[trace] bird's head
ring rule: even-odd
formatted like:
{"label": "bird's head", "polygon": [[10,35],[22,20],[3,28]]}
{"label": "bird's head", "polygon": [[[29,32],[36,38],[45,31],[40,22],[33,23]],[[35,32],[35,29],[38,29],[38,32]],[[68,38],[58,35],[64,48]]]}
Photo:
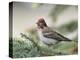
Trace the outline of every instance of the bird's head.
{"label": "bird's head", "polygon": [[44,29],[42,28],[47,27],[47,25],[44,19],[45,18],[39,18],[37,23],[36,23],[38,28],[40,29]]}

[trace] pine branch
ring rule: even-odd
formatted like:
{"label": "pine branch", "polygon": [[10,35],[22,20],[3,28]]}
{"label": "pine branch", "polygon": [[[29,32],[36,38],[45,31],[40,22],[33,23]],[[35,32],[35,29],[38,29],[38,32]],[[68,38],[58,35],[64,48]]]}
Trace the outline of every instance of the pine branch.
{"label": "pine branch", "polygon": [[21,37],[25,37],[23,38],[30,40],[34,45],[35,46],[38,48],[39,51],[40,47],[32,38],[31,38],[22,33],[20,33]]}
{"label": "pine branch", "polygon": [[[44,47],[44,46],[39,46],[39,44],[33,40],[34,39],[25,35],[26,34],[20,33],[21,34],[21,37],[24,37],[26,39],[30,40],[36,48],[36,46],[39,52],[39,51],[41,56],[44,56],[45,55],[45,56],[52,56],[52,55],[62,55],[65,54],[65,55],[70,53],[66,53],[69,52],[69,51],[65,51],[65,47],[67,48],[68,45],[67,44],[66,45],[64,45],[65,43],[64,44],[61,43],[61,44],[59,44],[59,46],[56,46],[56,48],[50,47],[48,46],[46,47],[46,46]],[[70,49],[71,52],[73,49],[75,49],[72,43],[68,43],[72,45],[72,47],[71,48],[73,48],[73,49]],[[60,45],[62,45],[60,46]],[[66,46],[64,47],[64,46]],[[57,44],[56,44],[57,45]],[[76,45],[76,44],[75,44]],[[54,46],[54,45],[53,45]],[[64,49],[63,49],[64,48]],[[62,50],[61,50],[62,49]],[[63,52],[64,51],[64,52]]]}

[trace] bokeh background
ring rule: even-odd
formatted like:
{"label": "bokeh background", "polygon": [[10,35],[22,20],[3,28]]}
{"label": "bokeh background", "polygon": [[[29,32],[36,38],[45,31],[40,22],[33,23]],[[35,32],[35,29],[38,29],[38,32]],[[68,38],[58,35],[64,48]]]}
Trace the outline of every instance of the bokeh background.
{"label": "bokeh background", "polygon": [[41,4],[35,3],[28,3],[22,2],[24,3],[20,2],[15,2],[13,5],[13,31],[14,35],[13,33],[14,36],[19,36],[20,32],[26,31],[33,28],[36,28],[36,21],[37,21],[39,17],[43,17],[44,18],[46,22],[49,26],[54,28],[54,27],[59,29],[56,29],[60,31],[59,32],[63,33],[67,33],[65,34],[68,38],[72,38],[76,36],[77,34],[77,26],[78,22],[77,24],[78,18],[78,7],[73,5],[72,6],[70,5],[61,5],[49,4],[45,4],[39,3]]}
{"label": "bokeh background", "polygon": [[[45,56],[63,55],[70,54],[77,54],[77,43],[73,42],[70,43],[69,41],[69,43],[65,42],[64,43],[62,42],[54,46],[56,47],[54,49],[52,45],[50,49],[48,49],[49,47],[45,45],[41,42],[40,41],[37,34],[36,26],[36,22],[37,22],[39,17],[43,17],[48,25],[50,27],[54,30],[60,33],[66,37],[74,41],[78,41],[78,6],[74,5],[68,5],[50,4],[38,3],[22,2],[14,2],[13,5],[13,41],[14,39],[13,44],[13,56],[14,58],[27,57]],[[24,33],[26,35],[23,35],[23,37],[22,38],[20,33]],[[27,36],[31,38],[29,39],[25,37],[24,36]],[[36,44],[36,48],[34,45]],[[37,42],[37,45],[36,43],[34,42]],[[40,46],[42,47],[37,47]]]}

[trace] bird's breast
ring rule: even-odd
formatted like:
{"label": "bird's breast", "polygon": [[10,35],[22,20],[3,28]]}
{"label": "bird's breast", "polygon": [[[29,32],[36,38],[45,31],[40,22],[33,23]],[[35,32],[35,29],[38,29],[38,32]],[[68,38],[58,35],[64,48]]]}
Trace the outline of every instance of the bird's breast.
{"label": "bird's breast", "polygon": [[47,44],[54,44],[58,41],[50,38],[48,38],[44,37],[42,31],[38,31],[38,34],[41,41]]}

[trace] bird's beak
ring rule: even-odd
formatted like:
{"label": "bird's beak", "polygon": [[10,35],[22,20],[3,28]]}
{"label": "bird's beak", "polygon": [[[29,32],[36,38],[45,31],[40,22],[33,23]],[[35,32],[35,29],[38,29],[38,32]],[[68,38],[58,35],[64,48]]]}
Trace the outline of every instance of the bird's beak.
{"label": "bird's beak", "polygon": [[35,23],[38,24],[38,23],[39,22]]}

